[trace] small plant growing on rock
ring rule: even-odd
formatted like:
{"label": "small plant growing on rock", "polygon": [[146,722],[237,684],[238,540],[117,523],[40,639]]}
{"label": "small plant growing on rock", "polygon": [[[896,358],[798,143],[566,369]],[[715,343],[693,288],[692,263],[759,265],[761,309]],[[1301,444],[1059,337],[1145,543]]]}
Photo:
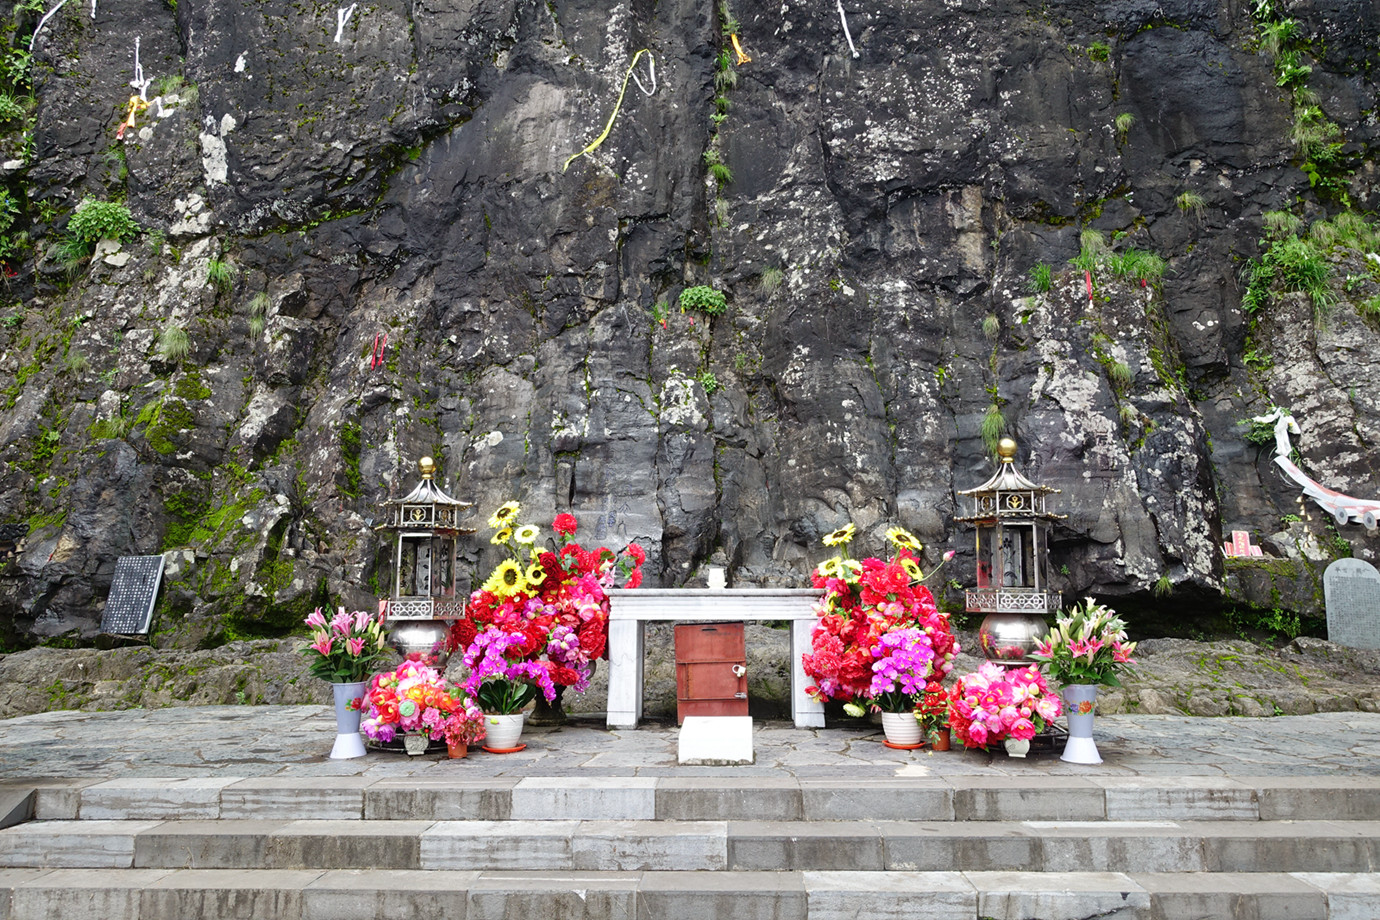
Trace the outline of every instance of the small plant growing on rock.
{"label": "small plant growing on rock", "polygon": [[1111,49],[1108,44],[1099,41],[1093,43],[1088,46],[1087,51],[1088,57],[1095,62],[1105,62],[1109,60]]}
{"label": "small plant growing on rock", "polygon": [[710,173],[720,185],[730,184],[733,180],[731,171],[721,160],[717,150],[711,149],[705,152],[703,157]]}
{"label": "small plant growing on rock", "polygon": [[82,373],[88,369],[90,364],[89,360],[85,354],[79,351],[69,350],[63,358],[64,367],[70,372],[74,374],[78,374]]}
{"label": "small plant growing on rock", "polygon": [[1130,387],[1134,380],[1134,371],[1125,362],[1117,361],[1111,364],[1108,371],[1112,383],[1119,390],[1124,390]]}
{"label": "small plant growing on rock", "polygon": [[190,341],[186,330],[175,324],[170,324],[162,330],[156,348],[158,356],[165,361],[178,362],[185,358],[190,352]]}
{"label": "small plant growing on rock", "polygon": [[1296,234],[1303,224],[1302,219],[1289,211],[1267,211],[1262,215],[1265,231],[1269,236],[1278,238]]}
{"label": "small plant growing on rock", "polygon": [[995,314],[989,314],[982,320],[982,330],[984,335],[989,341],[997,338],[1000,332],[1000,320]]}
{"label": "small plant growing on rock", "polygon": [[706,395],[711,395],[719,389],[720,385],[715,374],[711,371],[707,370],[699,374],[697,379],[705,391]]}
{"label": "small plant growing on rock", "polygon": [[1186,189],[1175,198],[1176,205],[1182,213],[1200,217],[1205,204],[1203,197],[1197,193]]}
{"label": "small plant growing on rock", "polygon": [[761,276],[760,283],[763,290],[768,293],[773,293],[781,287],[784,279],[784,273],[779,267],[768,267],[763,272]]}
{"label": "small plant growing on rock", "polygon": [[1135,117],[1130,113],[1123,112],[1117,115],[1114,120],[1115,129],[1117,133],[1119,142],[1125,144],[1130,131],[1135,122]]}
{"label": "small plant growing on rock", "polygon": [[727,307],[726,298],[724,294],[716,289],[705,285],[698,285],[686,289],[681,292],[679,299],[679,304],[682,312],[689,310],[698,310],[709,315],[716,315],[724,313]]}
{"label": "small plant growing on rock", "polygon": [[1053,282],[1053,270],[1051,266],[1045,263],[1038,263],[1029,270],[1028,276],[1031,288],[1034,293],[1046,293],[1051,290]]}
{"label": "small plant growing on rock", "polygon": [[1006,422],[1000,407],[995,403],[991,403],[986,411],[981,422],[981,434],[985,445],[989,453],[995,455],[997,451],[998,443],[1006,431]]}
{"label": "small plant growing on rock", "polygon": [[102,239],[124,240],[138,234],[141,230],[127,206],[118,202],[102,201],[87,197],[79,203],[68,223],[67,230],[71,237],[84,243],[93,244]]}
{"label": "small plant growing on rock", "polygon": [[232,286],[235,272],[233,267],[227,260],[212,259],[207,262],[206,275],[207,283],[220,291],[228,291]]}
{"label": "small plant growing on rock", "polygon": [[270,302],[270,298],[266,292],[260,291],[249,301],[249,314],[248,323],[251,335],[255,338],[259,337],[265,329],[267,312]]}

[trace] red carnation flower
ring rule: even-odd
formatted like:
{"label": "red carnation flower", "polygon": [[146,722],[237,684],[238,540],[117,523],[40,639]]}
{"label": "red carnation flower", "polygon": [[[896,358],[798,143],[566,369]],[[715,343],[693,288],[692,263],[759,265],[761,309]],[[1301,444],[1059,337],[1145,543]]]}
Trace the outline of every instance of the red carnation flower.
{"label": "red carnation flower", "polygon": [[646,556],[646,552],[637,543],[630,543],[626,549],[627,554],[633,558],[636,564],[640,566],[645,562]]}
{"label": "red carnation flower", "polygon": [[574,534],[577,528],[578,524],[573,515],[566,513],[561,513],[556,516],[553,522],[553,530],[558,534],[562,536],[569,536]]}

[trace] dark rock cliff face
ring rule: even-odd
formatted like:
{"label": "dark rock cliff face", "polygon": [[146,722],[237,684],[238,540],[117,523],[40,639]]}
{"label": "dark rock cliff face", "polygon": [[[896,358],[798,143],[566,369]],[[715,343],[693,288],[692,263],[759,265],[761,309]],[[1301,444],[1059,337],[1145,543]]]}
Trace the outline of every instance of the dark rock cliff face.
{"label": "dark rock cliff face", "polygon": [[[1283,289],[1256,315],[1242,312],[1243,268],[1260,254],[1267,212],[1288,211],[1308,221],[1376,207],[1377,8],[1362,0],[1261,5],[1152,0],[1036,6],[999,0],[850,4],[813,3],[402,1],[337,6],[281,0],[73,0],[47,22],[34,44],[31,114],[7,127],[32,131],[32,151],[5,166],[28,244],[10,256],[9,311],[0,321],[0,520],[27,525],[17,556],[0,568],[0,616],[12,642],[94,633],[118,556],[170,552],[156,641],[187,646],[289,630],[318,602],[365,605],[387,579],[389,544],[375,529],[381,502],[411,486],[417,457],[436,456],[449,492],[477,503],[476,523],[512,497],[537,524],[573,510],[587,536],[648,547],[650,583],[684,584],[718,551],[738,584],[804,584],[822,535],[851,519],[863,531],[856,552],[878,552],[888,524],[916,532],[932,565],[947,547],[961,552],[938,580],[971,578],[970,532],[954,524],[955,492],[987,478],[994,416],[1019,440],[1025,472],[1063,490],[1051,564],[1057,589],[1107,596],[1150,629],[1193,630],[1233,603],[1319,612],[1318,566],[1340,551],[1372,558],[1375,541],[1355,524],[1333,529],[1242,435],[1241,421],[1278,403],[1300,418],[1302,464],[1319,480],[1346,493],[1379,498],[1377,324],[1363,306],[1378,293],[1376,256],[1341,248],[1331,254],[1337,296],[1324,317]],[[77,203],[122,199],[144,231],[83,261],[62,247]],[[1168,262],[1159,284],[1098,272],[1091,297],[1083,271],[1069,266],[1087,229]],[[1222,533],[1243,528],[1292,568],[1251,578],[1223,568]],[[1252,14],[1297,21],[1291,44],[1307,77],[1284,80]],[[1294,135],[1309,104],[1342,131],[1321,175]],[[135,50],[154,105],[117,141],[135,73]],[[725,292],[726,312],[680,311],[677,295],[697,284]],[[1055,268],[1049,290],[1033,293],[1028,272],[1040,262]],[[25,48],[38,15],[19,11],[12,42]],[[481,537],[467,546],[467,566],[487,566]],[[731,65],[730,25],[752,60]]]}

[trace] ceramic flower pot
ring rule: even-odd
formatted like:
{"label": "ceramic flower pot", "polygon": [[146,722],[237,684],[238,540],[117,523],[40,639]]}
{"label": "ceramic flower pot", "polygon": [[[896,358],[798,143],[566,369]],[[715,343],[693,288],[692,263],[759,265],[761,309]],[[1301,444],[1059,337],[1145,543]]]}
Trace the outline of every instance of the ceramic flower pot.
{"label": "ceramic flower pot", "polygon": [[1092,731],[1096,707],[1097,685],[1068,685],[1061,689],[1069,731],[1069,736],[1060,759],[1066,762],[1085,764],[1099,764],[1103,762],[1095,744]]}
{"label": "ceramic flower pot", "polygon": [[881,715],[883,729],[887,741],[894,745],[903,746],[919,745],[921,741],[921,730],[920,725],[913,712],[896,713],[884,712]]}
{"label": "ceramic flower pot", "polygon": [[450,759],[462,759],[467,757],[468,753],[468,744],[461,742],[459,743],[448,743],[448,754]]}
{"label": "ceramic flower pot", "polygon": [[424,734],[411,733],[403,734],[404,749],[409,756],[419,756],[425,753],[429,744],[429,739]]}
{"label": "ceramic flower pot", "polygon": [[951,740],[949,728],[935,729],[930,736],[931,749],[938,752],[950,750]]}
{"label": "ceramic flower pot", "polygon": [[352,711],[347,707],[352,700],[363,696],[366,683],[360,682],[332,684],[337,734],[330,756],[331,759],[349,759],[364,756],[366,752],[360,732],[361,712],[357,709]]}
{"label": "ceramic flower pot", "polygon": [[1025,758],[1030,748],[1030,741],[1012,738],[1005,738],[1004,743],[1005,749],[1009,756],[1013,758]]}
{"label": "ceramic flower pot", "polygon": [[485,714],[486,739],[485,747],[492,750],[510,750],[518,745],[524,723],[525,713],[520,712],[512,714]]}

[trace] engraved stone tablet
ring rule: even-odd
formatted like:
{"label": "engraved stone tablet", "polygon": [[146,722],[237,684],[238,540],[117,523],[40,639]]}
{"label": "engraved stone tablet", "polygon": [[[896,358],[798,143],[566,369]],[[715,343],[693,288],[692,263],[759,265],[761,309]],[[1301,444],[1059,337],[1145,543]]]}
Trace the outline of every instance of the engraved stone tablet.
{"label": "engraved stone tablet", "polygon": [[122,557],[118,559],[110,593],[102,617],[101,632],[112,635],[148,634],[152,612],[164,566],[164,556],[156,555]]}
{"label": "engraved stone tablet", "polygon": [[1324,593],[1329,640],[1338,644],[1357,648],[1380,649],[1380,573],[1369,562],[1347,558],[1338,560],[1329,565],[1324,574]]}

